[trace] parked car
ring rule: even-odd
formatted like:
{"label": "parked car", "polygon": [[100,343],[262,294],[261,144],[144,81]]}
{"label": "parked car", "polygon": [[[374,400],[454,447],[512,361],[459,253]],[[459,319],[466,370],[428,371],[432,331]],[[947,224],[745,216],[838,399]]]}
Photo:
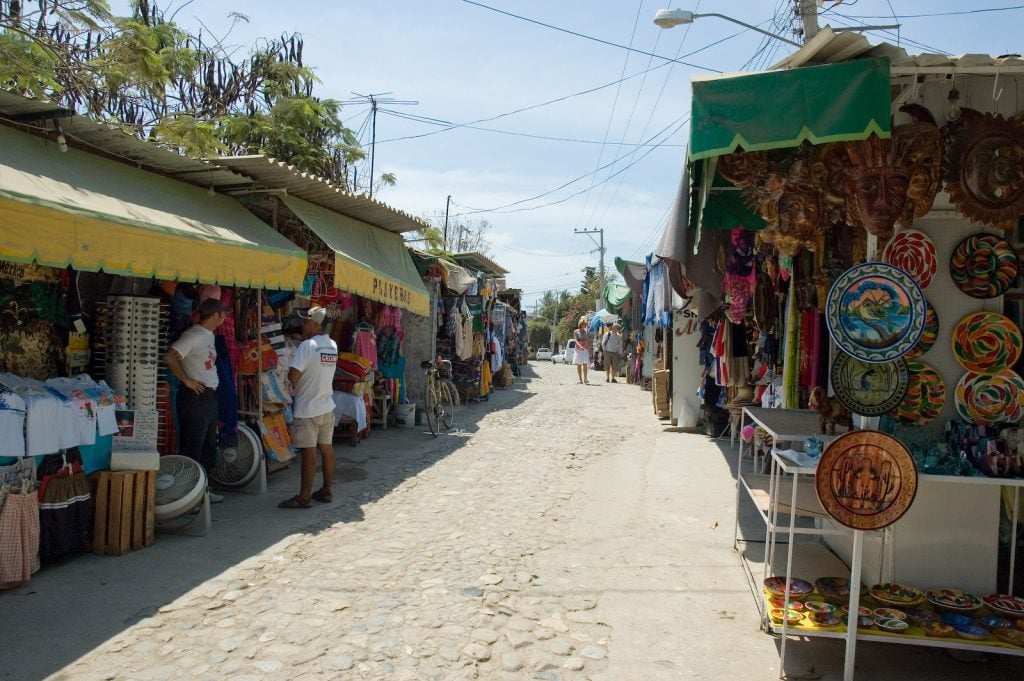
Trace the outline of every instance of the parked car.
{"label": "parked car", "polygon": [[551,361],[554,363],[561,363],[570,364],[574,362],[575,339],[570,339],[567,343],[566,348],[561,352],[551,357]]}
{"label": "parked car", "polygon": [[536,350],[536,359],[541,361],[546,360],[550,360],[552,357],[552,353],[550,349],[546,347],[541,347]]}

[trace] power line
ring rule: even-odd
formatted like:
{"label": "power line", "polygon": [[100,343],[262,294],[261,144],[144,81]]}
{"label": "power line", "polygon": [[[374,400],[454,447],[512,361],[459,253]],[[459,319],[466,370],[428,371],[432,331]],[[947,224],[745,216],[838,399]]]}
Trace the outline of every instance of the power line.
{"label": "power line", "polygon": [[471,0],[462,0],[463,2],[530,23],[603,44],[636,53],[655,57],[670,62],[674,62],[702,70],[721,74],[719,70],[701,65],[669,58],[605,40],[542,22],[496,8]]}
{"label": "power line", "polygon": [[892,18],[897,19],[922,18],[926,18],[946,16],[956,16],[985,13],[1008,11],[1024,9],[1024,5],[982,8],[967,10],[963,10],[922,14],[912,14],[898,15],[894,14],[886,15],[846,15],[852,19],[885,19]]}

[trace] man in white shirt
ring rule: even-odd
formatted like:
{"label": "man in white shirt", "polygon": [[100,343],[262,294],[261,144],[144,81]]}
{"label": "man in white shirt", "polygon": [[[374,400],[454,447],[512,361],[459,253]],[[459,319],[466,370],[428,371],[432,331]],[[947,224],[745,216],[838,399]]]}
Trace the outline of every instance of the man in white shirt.
{"label": "man in white shirt", "polygon": [[[334,417],[333,384],[338,356],[337,344],[325,333],[326,309],[312,306],[307,312],[299,312],[303,340],[298,347],[289,365],[288,378],[294,389],[292,434],[294,445],[302,451],[300,494],[279,503],[280,508],[310,508],[312,499],[329,504],[333,500],[331,490],[335,467],[335,455],[332,442],[335,423]],[[322,486],[315,494],[312,490],[316,469],[316,453],[319,448],[322,461]]]}
{"label": "man in white shirt", "polygon": [[[216,392],[219,382],[216,364],[217,357],[214,332],[223,323],[230,308],[214,298],[207,298],[200,303],[198,309],[199,323],[192,326],[183,333],[167,352],[165,358],[168,367],[181,383],[177,393],[176,403],[179,427],[179,452],[199,462],[207,473],[207,478],[215,462],[217,441],[218,407]],[[210,492],[210,502],[215,503],[223,500],[223,496]]]}

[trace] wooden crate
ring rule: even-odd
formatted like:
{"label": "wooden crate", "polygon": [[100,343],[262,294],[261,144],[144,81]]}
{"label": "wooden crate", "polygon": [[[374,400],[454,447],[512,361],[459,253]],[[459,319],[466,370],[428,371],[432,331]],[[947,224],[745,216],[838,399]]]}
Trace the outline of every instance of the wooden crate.
{"label": "wooden crate", "polygon": [[156,471],[125,471],[121,472],[103,471],[90,476],[95,486],[94,499],[94,528],[93,551],[98,554],[121,555],[150,545],[154,542],[155,518],[155,491]]}

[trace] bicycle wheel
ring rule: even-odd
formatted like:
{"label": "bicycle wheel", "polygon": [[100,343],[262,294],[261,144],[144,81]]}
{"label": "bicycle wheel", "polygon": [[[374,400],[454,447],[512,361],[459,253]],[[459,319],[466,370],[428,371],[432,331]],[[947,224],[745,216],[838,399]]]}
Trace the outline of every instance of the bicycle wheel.
{"label": "bicycle wheel", "polygon": [[439,431],[439,426],[437,397],[432,382],[428,380],[424,398],[426,419],[432,435],[436,437]]}
{"label": "bicycle wheel", "polygon": [[440,419],[446,429],[450,429],[453,425],[454,421],[454,401],[449,384],[442,383],[438,385],[440,396]]}

